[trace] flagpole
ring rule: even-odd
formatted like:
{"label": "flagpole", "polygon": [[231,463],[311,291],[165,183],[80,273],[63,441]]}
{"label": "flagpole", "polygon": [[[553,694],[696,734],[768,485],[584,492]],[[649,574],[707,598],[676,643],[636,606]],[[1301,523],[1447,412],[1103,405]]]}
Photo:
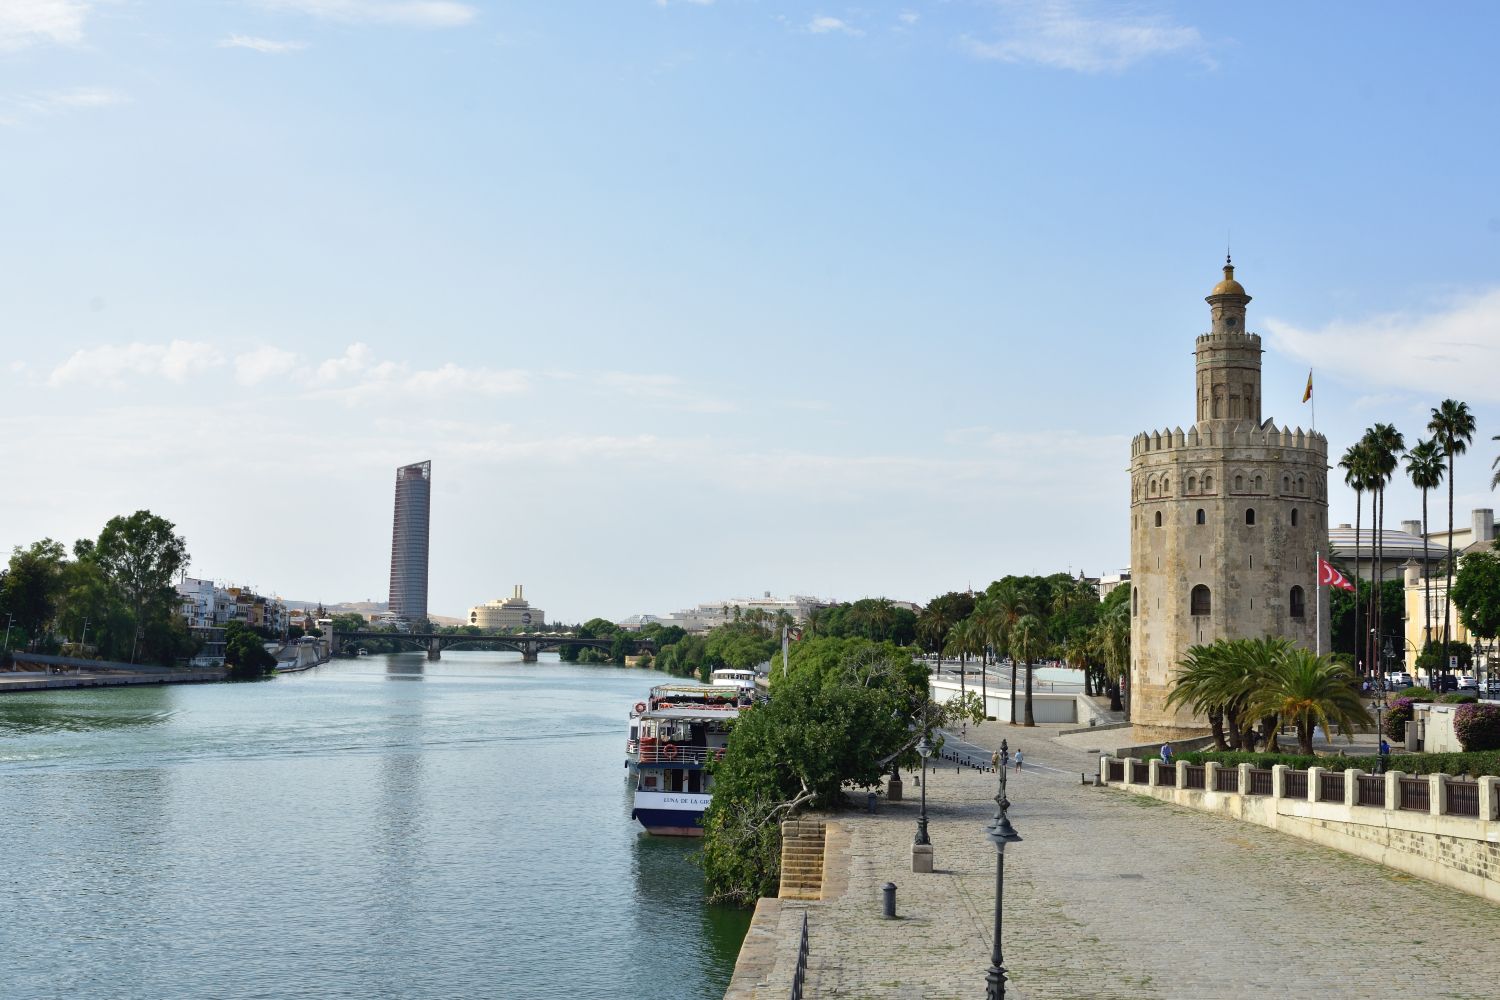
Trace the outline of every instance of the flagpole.
{"label": "flagpole", "polygon": [[1321,656],[1321,602],[1322,588],[1320,564],[1320,553],[1315,551],[1315,645],[1316,655]]}
{"label": "flagpole", "polygon": [[[1311,409],[1311,430],[1316,431],[1316,397],[1314,392],[1310,397]],[[1310,369],[1309,380],[1309,384],[1311,387],[1312,379],[1312,373]]]}

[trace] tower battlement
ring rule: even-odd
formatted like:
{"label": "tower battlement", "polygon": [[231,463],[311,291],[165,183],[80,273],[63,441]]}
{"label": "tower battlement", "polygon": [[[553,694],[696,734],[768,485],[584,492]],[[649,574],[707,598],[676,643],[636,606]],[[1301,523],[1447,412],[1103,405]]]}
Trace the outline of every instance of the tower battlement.
{"label": "tower battlement", "polygon": [[1222,422],[1205,422],[1189,426],[1185,432],[1181,426],[1140,433],[1133,438],[1131,444],[1131,458],[1147,453],[1200,448],[1266,448],[1287,451],[1307,451],[1327,461],[1327,438],[1319,433],[1289,426],[1276,427],[1273,422],[1258,426],[1244,422],[1225,428]]}

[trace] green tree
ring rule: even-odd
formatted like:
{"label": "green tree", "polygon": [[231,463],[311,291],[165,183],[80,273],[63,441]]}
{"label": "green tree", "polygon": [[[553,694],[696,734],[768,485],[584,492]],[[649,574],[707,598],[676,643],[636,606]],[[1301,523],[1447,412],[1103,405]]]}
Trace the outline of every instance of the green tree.
{"label": "green tree", "polygon": [[1250,717],[1277,716],[1294,721],[1298,728],[1300,752],[1312,756],[1314,726],[1321,724],[1330,737],[1335,724],[1351,741],[1354,726],[1368,726],[1374,723],[1361,697],[1357,679],[1348,666],[1326,655],[1320,656],[1301,648],[1286,645],[1278,648],[1275,655],[1258,677],[1258,684],[1249,696],[1245,711]]}
{"label": "green tree", "polygon": [[[79,557],[96,563],[129,612],[130,626],[107,635],[115,656],[169,663],[181,652],[174,642],[162,647],[154,638],[172,634],[166,626],[177,613],[177,594],[173,583],[189,560],[185,542],[171,522],[143,509],[130,515],[111,517],[92,546],[81,543],[76,549]],[[145,640],[138,645],[137,635]]]}
{"label": "green tree", "polygon": [[[1368,452],[1370,466],[1372,493],[1372,519],[1375,529],[1373,541],[1374,579],[1384,582],[1383,547],[1383,528],[1385,512],[1384,496],[1387,485],[1399,467],[1398,455],[1405,450],[1404,437],[1392,424],[1377,423],[1368,429],[1363,440]],[[1380,605],[1377,601],[1372,606],[1372,625],[1376,637],[1386,634]],[[1370,655],[1371,673],[1377,672],[1379,646],[1373,646]]]}
{"label": "green tree", "polygon": [[[1358,585],[1361,542],[1360,528],[1364,492],[1370,487],[1373,475],[1368,445],[1362,441],[1347,448],[1338,464],[1345,472],[1345,483],[1356,492],[1355,548],[1354,572],[1350,576]],[[1362,663],[1365,655],[1362,651],[1363,635],[1359,627],[1359,606],[1357,602],[1354,607],[1353,645],[1352,651],[1357,663]]]}
{"label": "green tree", "polygon": [[1423,645],[1432,640],[1433,632],[1429,547],[1430,523],[1428,511],[1428,495],[1430,490],[1441,486],[1444,476],[1443,454],[1433,439],[1420,439],[1406,455],[1406,471],[1413,485],[1422,492],[1422,525],[1424,556],[1423,565],[1423,577],[1425,585]]}
{"label": "green tree", "polygon": [[225,627],[225,657],[231,678],[239,680],[259,679],[272,672],[276,663],[275,658],[265,650],[262,639],[241,622],[231,621]]}
{"label": "green tree", "polygon": [[0,592],[0,610],[8,616],[13,615],[15,624],[29,636],[41,636],[55,618],[64,583],[65,550],[61,543],[47,538],[23,548],[17,545],[12,552]]}
{"label": "green tree", "polygon": [[[1451,595],[1454,567],[1453,525],[1454,521],[1454,464],[1456,456],[1465,451],[1475,432],[1475,421],[1466,404],[1452,399],[1447,399],[1432,410],[1428,428],[1447,462],[1448,497],[1448,547],[1445,594]],[[1450,616],[1451,600],[1445,600],[1443,642],[1446,654],[1450,639]]]}
{"label": "green tree", "polygon": [[1031,661],[1043,643],[1043,632],[1040,619],[1029,613],[1016,622],[1011,637],[1012,658],[1023,665],[1025,670],[1025,693],[1023,725],[1029,727],[1035,726],[1033,703],[1033,671]]}
{"label": "green tree", "polygon": [[1460,620],[1472,633],[1486,639],[1494,640],[1500,632],[1500,559],[1494,552],[1475,552],[1463,557],[1452,590],[1453,602],[1458,609]]}

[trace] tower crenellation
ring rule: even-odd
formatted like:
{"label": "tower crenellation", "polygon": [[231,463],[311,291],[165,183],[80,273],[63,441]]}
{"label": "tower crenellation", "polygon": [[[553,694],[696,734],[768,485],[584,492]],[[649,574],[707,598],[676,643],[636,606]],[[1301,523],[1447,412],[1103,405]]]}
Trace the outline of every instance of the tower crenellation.
{"label": "tower crenellation", "polygon": [[1261,418],[1261,338],[1245,329],[1246,307],[1251,300],[1226,260],[1223,278],[1207,297],[1212,329],[1195,340],[1196,421],[1187,427],[1172,426],[1139,434],[1131,441],[1131,696],[1132,720],[1146,740],[1200,732],[1205,724],[1185,708],[1165,706],[1173,678],[1188,647],[1222,638],[1285,636],[1308,648],[1319,648],[1315,553],[1327,547],[1327,441],[1321,434]]}

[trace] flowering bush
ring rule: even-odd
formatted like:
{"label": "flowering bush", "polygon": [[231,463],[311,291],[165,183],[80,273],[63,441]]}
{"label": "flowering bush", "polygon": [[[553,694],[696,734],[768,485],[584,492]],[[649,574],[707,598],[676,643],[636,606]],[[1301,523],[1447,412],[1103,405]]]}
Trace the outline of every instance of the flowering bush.
{"label": "flowering bush", "polygon": [[1417,703],[1417,699],[1403,697],[1396,699],[1387,706],[1384,723],[1386,736],[1392,740],[1405,741],[1405,724],[1414,718],[1413,705]]}
{"label": "flowering bush", "polygon": [[1487,704],[1464,704],[1455,711],[1455,732],[1464,751],[1479,751],[1500,749],[1500,706]]}

